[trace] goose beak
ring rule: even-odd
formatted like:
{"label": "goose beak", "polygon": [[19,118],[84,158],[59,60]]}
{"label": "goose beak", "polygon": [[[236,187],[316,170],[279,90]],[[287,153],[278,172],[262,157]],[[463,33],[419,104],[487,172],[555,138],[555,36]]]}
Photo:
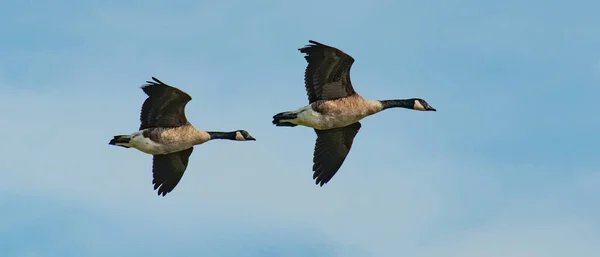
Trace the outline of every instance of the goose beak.
{"label": "goose beak", "polygon": [[256,141],[256,139],[251,136],[249,136],[245,139],[248,141]]}
{"label": "goose beak", "polygon": [[438,111],[436,109],[430,106],[425,110],[432,111]]}

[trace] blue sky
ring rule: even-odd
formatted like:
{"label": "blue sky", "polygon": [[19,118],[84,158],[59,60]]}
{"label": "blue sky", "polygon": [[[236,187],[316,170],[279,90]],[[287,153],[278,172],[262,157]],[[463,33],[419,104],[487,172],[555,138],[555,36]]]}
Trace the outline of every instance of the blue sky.
{"label": "blue sky", "polygon": [[[415,1],[307,1],[298,2],[270,1],[172,1],[61,1],[47,2],[5,1],[0,4],[0,102],[2,131],[0,152],[1,188],[0,254],[11,257],[58,256],[301,256],[532,257],[600,256],[600,162],[599,156],[600,104],[600,39],[597,1]],[[270,117],[278,112],[297,108],[307,103],[303,82],[304,60],[297,50],[311,39],[338,47],[356,58],[352,71],[353,85],[362,96],[374,99],[422,97],[439,110],[432,113],[393,109],[365,119],[347,160],[331,182],[321,188],[314,185],[310,168],[315,136],[313,129],[273,127]],[[189,93],[194,98],[187,106],[187,118],[200,129],[215,130],[247,129],[258,140],[254,142],[211,142],[195,148],[186,174],[175,190],[164,198],[156,196],[151,183],[151,157],[133,150],[108,146],[113,135],[133,132],[138,127],[139,110],[145,96],[138,86],[154,76]]]}

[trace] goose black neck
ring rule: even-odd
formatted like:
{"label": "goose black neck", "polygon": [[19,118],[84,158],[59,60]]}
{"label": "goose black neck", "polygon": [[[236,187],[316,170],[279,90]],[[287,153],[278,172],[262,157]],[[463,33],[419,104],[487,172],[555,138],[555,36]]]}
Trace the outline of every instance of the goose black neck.
{"label": "goose black neck", "polygon": [[380,100],[380,101],[382,104],[384,110],[390,108],[394,108],[398,107],[410,109],[413,109],[414,105],[414,100],[412,99],[398,99],[396,100]]}
{"label": "goose black neck", "polygon": [[216,132],[208,131],[207,133],[210,135],[211,139],[222,139],[235,140],[236,134],[235,132]]}

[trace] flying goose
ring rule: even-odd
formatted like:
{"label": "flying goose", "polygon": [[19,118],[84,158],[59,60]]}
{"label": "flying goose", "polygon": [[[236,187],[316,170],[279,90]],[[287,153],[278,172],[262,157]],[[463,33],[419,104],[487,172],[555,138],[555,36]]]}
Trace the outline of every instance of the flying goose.
{"label": "flying goose", "polygon": [[175,188],[181,179],[187,167],[189,158],[193,150],[193,146],[201,144],[214,139],[224,139],[242,141],[256,140],[246,130],[238,130],[230,132],[208,132],[195,128],[187,119],[185,115],[185,106],[192,99],[190,95],[153,77],[153,81],[149,81],[140,88],[148,95],[142,106],[140,118],[141,124],[138,131],[128,135],[116,135],[108,144],[128,148],[132,147],[142,152],[153,155],[153,178],[154,190],[158,190],[158,194],[164,196]]}
{"label": "flying goose", "polygon": [[297,50],[305,54],[305,58],[308,63],[305,70],[305,85],[309,104],[293,111],[282,112],[273,116],[273,124],[280,126],[294,127],[300,125],[313,128],[317,136],[313,158],[313,178],[318,186],[322,186],[331,180],[331,179],[340,168],[349,152],[355,137],[361,127],[360,120],[368,116],[389,108],[398,107],[422,111],[437,111],[424,100],[419,98],[392,100],[369,100],[362,97],[354,90],[350,77],[350,70],[354,60],[351,56],[338,49],[309,39],[310,44]]}

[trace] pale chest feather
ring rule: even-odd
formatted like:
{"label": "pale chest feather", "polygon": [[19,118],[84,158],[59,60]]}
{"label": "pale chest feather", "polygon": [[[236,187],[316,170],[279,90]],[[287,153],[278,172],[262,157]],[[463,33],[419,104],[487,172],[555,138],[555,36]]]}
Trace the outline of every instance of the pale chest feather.
{"label": "pale chest feather", "polygon": [[131,141],[133,147],[143,152],[151,154],[163,154],[181,151],[189,148],[195,145],[200,144],[208,140],[209,136],[206,132],[200,131],[192,131],[193,127],[179,127],[181,128],[165,129],[160,128],[147,130],[133,137]]}
{"label": "pale chest feather", "polygon": [[298,121],[299,125],[309,126],[318,129],[328,129],[342,127],[352,124],[360,120],[381,110],[380,104],[373,101],[364,100],[356,101],[342,101],[346,99],[342,99],[339,101],[329,101],[313,105],[307,105],[311,108],[305,108],[305,110],[298,115]]}
{"label": "pale chest feather", "polygon": [[145,137],[142,135],[137,135],[132,138],[130,142],[131,146],[143,152],[150,154],[165,154],[169,153],[183,150],[189,148],[189,146],[180,143],[178,144],[163,144],[152,140],[151,138]]}
{"label": "pale chest feather", "polygon": [[197,144],[202,143],[210,139],[210,136],[205,132],[197,129],[190,125],[174,128],[159,128],[148,130],[145,134],[146,137],[148,137],[154,141],[167,145],[174,144],[178,144],[184,142],[188,142]]}

